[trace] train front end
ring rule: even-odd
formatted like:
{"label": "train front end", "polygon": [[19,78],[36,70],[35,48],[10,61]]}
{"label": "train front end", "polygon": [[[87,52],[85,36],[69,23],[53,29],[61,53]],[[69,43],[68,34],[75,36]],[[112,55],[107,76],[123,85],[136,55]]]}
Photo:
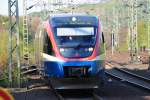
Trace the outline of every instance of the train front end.
{"label": "train front end", "polygon": [[[68,83],[78,85],[76,84],[81,83],[86,87],[90,87],[89,83],[92,84],[90,88],[94,88],[95,84],[99,84],[103,79],[104,71],[104,50],[103,45],[102,34],[100,26],[100,21],[98,17],[91,16],[72,15],[68,16],[54,16],[49,19],[46,26],[46,31],[44,32],[45,36],[44,43],[44,51],[42,55],[43,59],[43,64],[44,72],[45,76],[46,76],[51,79],[51,82],[55,82],[55,86],[58,82],[59,79],[59,83],[62,83],[62,80],[68,84]],[[81,85],[78,87],[82,88]],[[62,87],[57,86],[61,89]],[[69,82],[67,81],[71,81],[71,83]],[[64,84],[64,87],[66,88]],[[70,87],[73,88],[73,86]],[[85,85],[88,84],[87,86]]]}

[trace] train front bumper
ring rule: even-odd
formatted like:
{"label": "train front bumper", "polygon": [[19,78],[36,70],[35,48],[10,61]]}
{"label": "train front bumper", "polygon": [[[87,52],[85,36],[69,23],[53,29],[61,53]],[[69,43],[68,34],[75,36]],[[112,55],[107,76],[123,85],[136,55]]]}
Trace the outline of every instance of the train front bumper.
{"label": "train front bumper", "polygon": [[[85,72],[86,70],[86,72],[88,75],[88,77],[94,76],[98,74],[100,74],[104,72],[104,64],[103,66],[104,61],[102,60],[98,60],[94,61],[70,61],[66,62],[54,61],[45,61],[43,62],[44,68],[44,72],[47,77],[56,78],[64,78],[71,75],[78,75],[79,78],[81,76],[82,78],[82,73],[80,74],[81,71]],[[70,69],[73,74],[68,74],[71,72],[69,71]],[[84,69],[85,67],[85,70]]]}

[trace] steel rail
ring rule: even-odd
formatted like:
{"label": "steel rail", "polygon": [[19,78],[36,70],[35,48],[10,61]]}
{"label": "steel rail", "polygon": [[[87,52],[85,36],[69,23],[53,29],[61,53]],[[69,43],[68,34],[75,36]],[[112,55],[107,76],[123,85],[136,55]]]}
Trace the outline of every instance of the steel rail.
{"label": "steel rail", "polygon": [[[104,99],[93,92],[90,94],[93,94],[89,97],[82,98],[84,97],[80,98],[83,100],[102,100]],[[75,96],[74,98],[70,97],[71,98],[67,97],[64,97],[61,93],[60,95],[57,91],[56,95],[58,99],[59,100],[75,100]],[[80,99],[79,97],[78,99]]]}
{"label": "steel rail", "polygon": [[[109,70],[105,70],[105,73],[110,76],[117,78],[124,81],[137,86],[140,87],[141,87],[149,91],[150,91],[150,79],[146,78],[136,74],[130,72],[122,69],[117,68],[113,68]],[[108,65],[109,67],[113,64],[108,63],[105,64]]]}
{"label": "steel rail", "polygon": [[[135,77],[140,78],[143,80],[150,82],[150,78],[147,78],[143,76],[136,74],[132,72],[128,71],[127,70],[116,67],[115,68],[115,69],[120,71],[124,73],[127,73]],[[113,65],[111,61],[110,65]],[[118,65],[121,66],[125,66],[123,65]]]}

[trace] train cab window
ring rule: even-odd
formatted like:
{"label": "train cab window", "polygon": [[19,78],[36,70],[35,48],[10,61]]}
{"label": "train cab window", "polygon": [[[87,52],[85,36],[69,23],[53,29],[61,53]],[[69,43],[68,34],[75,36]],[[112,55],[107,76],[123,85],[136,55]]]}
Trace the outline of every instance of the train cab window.
{"label": "train cab window", "polygon": [[44,45],[43,49],[44,53],[46,53],[50,55],[52,54],[52,45],[49,37],[47,33],[48,32],[44,32],[44,38],[43,47]]}

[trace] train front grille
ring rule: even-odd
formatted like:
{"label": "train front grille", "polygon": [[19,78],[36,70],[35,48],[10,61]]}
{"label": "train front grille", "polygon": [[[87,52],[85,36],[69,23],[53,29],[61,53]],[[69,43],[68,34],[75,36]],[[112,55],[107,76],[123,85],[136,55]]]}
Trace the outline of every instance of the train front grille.
{"label": "train front grille", "polygon": [[88,72],[89,66],[65,66],[63,67],[64,71],[64,76],[69,78],[72,77],[88,77],[89,73]]}

